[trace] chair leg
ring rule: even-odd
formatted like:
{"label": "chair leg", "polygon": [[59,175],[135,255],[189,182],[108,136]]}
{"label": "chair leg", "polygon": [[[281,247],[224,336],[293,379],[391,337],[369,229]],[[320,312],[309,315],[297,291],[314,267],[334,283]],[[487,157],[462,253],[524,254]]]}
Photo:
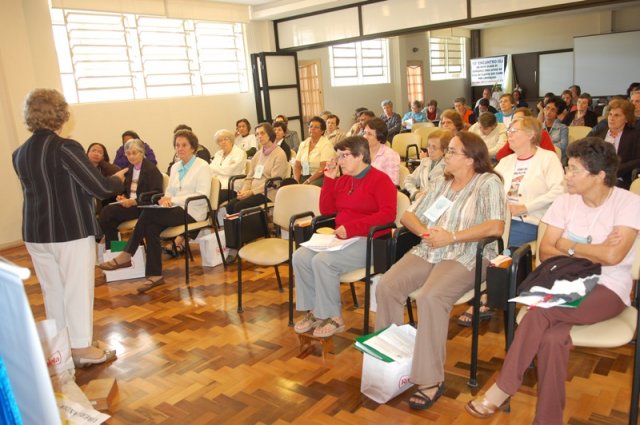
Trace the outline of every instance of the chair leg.
{"label": "chair leg", "polygon": [[289,275],[288,279],[289,289],[289,321],[288,325],[291,326],[295,325],[294,324],[293,319],[293,275],[292,262],[291,255],[288,262],[289,270]]}
{"label": "chair leg", "polygon": [[470,387],[474,388],[478,387],[477,376],[478,348],[479,324],[479,310],[481,294],[479,290],[474,296],[473,303],[472,332],[471,362],[470,367],[470,378],[467,384]]}
{"label": "chair leg", "polygon": [[350,287],[355,308],[359,308],[359,304],[358,302],[354,284],[353,282],[350,282]]}
{"label": "chair leg", "polygon": [[189,259],[193,260],[188,239],[188,236],[185,236],[185,241],[184,239],[185,247],[185,281],[187,286],[190,286],[189,275]]}
{"label": "chair leg", "polygon": [[407,296],[406,304],[409,322],[409,324],[413,326],[414,327],[416,327],[416,323],[414,318],[412,306],[412,302],[410,298],[408,297]]}
{"label": "chair leg", "polygon": [[[640,350],[638,346],[638,340],[636,340],[635,344],[632,388],[629,417],[629,425],[637,425],[638,421],[638,413],[640,394]],[[640,319],[637,320],[640,322]]]}
{"label": "chair leg", "polygon": [[363,335],[367,335],[369,332],[369,327],[370,293],[370,283],[366,278],[365,281],[365,297],[364,312],[364,316]]}
{"label": "chair leg", "polygon": [[274,267],[278,285],[279,292],[284,292],[284,291],[281,280],[278,267],[276,264]]}
{"label": "chair leg", "polygon": [[244,311],[242,305],[242,270],[241,259],[239,255],[237,257],[237,263],[238,285],[237,307],[237,313],[241,313]]}

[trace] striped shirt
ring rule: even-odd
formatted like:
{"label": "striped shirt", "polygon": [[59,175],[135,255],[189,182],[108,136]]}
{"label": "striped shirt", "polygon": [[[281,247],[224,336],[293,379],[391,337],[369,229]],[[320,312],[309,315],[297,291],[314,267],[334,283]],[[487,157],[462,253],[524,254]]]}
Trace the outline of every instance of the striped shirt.
{"label": "striped shirt", "polygon": [[22,185],[24,199],[22,232],[24,241],[34,243],[55,243],[83,239],[91,235],[100,235],[101,231],[95,216],[95,202],[93,198],[106,199],[122,192],[123,185],[117,177],[105,177],[89,161],[82,146],[76,141],[62,138],[48,130],[38,130],[21,146],[13,154],[13,165]]}
{"label": "striped shirt", "polygon": [[[454,231],[458,232],[490,220],[505,220],[505,196],[502,182],[496,174],[489,173],[475,175],[469,183],[462,189],[456,192],[451,189],[452,180],[446,180],[442,176],[431,182],[429,190],[425,196],[411,206],[410,210],[428,227],[438,226],[450,232]],[[424,241],[412,249],[412,253],[434,264],[444,260],[455,260],[471,271],[475,266],[475,256],[478,242],[456,243],[439,248],[429,248]],[[441,196],[452,201],[452,205],[434,222],[427,219],[424,214]],[[490,259],[497,255],[497,243],[492,243],[485,248],[484,257]]]}

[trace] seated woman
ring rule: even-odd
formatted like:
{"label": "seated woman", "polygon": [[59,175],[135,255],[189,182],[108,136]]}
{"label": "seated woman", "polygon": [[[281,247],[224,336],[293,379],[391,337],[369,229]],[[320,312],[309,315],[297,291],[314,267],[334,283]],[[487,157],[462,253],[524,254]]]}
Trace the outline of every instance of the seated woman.
{"label": "seated woman", "polygon": [[498,151],[505,145],[507,137],[506,132],[506,128],[504,124],[498,123],[494,114],[489,112],[485,112],[479,116],[478,121],[470,127],[469,131],[481,137],[487,146],[491,160],[494,160]]}
{"label": "seated woman", "polygon": [[440,116],[441,116],[441,112],[438,106],[437,100],[433,99],[431,99],[427,104],[427,105],[423,110],[428,121],[432,122],[434,121],[438,121]]}
{"label": "seated woman", "polygon": [[363,136],[368,143],[371,161],[372,166],[382,171],[390,177],[394,185],[399,185],[400,167],[400,155],[392,149],[386,144],[387,138],[387,128],[382,119],[375,118],[368,121],[365,125],[365,130]]}
{"label": "seated woman", "polygon": [[565,177],[569,193],[558,197],[541,220],[548,225],[540,245],[540,260],[566,255],[602,264],[600,281],[577,308],[530,309],[518,327],[513,341],[505,358],[502,370],[495,384],[488,390],[483,398],[470,401],[465,408],[474,417],[487,418],[508,404],[510,396],[515,395],[522,382],[524,372],[529,368],[533,359],[537,356],[538,400],[533,424],[544,425],[562,424],[569,353],[572,345],[570,334],[571,326],[597,323],[616,316],[630,304],[630,293],[632,288],[631,269],[635,253],[632,249],[640,227],[640,196],[615,187],[617,169],[619,161],[612,145],[597,138],[589,137],[570,144],[567,153],[569,159]]}
{"label": "seated woman", "polygon": [[620,164],[618,171],[617,186],[628,189],[631,183],[631,174],[634,169],[640,167],[640,130],[634,128],[635,117],[634,112],[635,108],[631,102],[621,99],[613,99],[609,104],[609,112],[607,118],[606,125],[599,129],[594,128],[590,134],[594,136],[599,137],[610,143],[614,146],[620,160]]}
{"label": "seated woman", "polygon": [[315,116],[309,121],[309,138],[302,142],[296,155],[296,159],[293,171],[295,180],[304,184],[313,184],[317,186],[322,186],[323,182],[323,171],[327,163],[335,154],[331,142],[323,135],[326,130],[326,123],[322,118]]}
{"label": "seated woman", "polygon": [[[444,393],[444,367],[449,315],[454,302],[473,287],[476,267],[475,256],[478,241],[488,236],[500,236],[504,231],[505,201],[501,178],[493,170],[485,143],[475,134],[462,131],[451,140],[445,156],[445,175],[433,183],[426,195],[411,206],[401,219],[402,224],[413,233],[421,237],[422,241],[396,263],[382,276],[376,291],[377,302],[376,329],[380,330],[394,323],[400,325],[404,322],[405,303],[408,295],[417,290],[416,302],[420,319],[418,325],[410,380],[419,387],[409,401],[410,408],[427,409]],[[497,255],[497,244],[493,243],[485,249],[485,261]]]}
{"label": "seated woman", "polygon": [[414,123],[420,123],[428,121],[426,115],[422,110],[422,103],[418,100],[414,100],[411,104],[411,111],[406,112],[402,118],[402,123],[404,128],[410,131]]}
{"label": "seated woman", "polygon": [[[539,146],[543,149],[556,153],[555,147],[548,132],[543,128],[541,131],[540,141]],[[510,147],[508,143],[505,143],[503,147],[496,153],[496,160],[499,161],[513,153],[513,151]],[[513,116],[513,120],[525,117],[532,117],[533,115],[529,108],[518,108]]]}
{"label": "seated woman", "polygon": [[333,114],[329,114],[326,119],[327,129],[325,135],[334,146],[346,137],[346,134],[339,128],[340,120],[338,116]]}
{"label": "seated woman", "polygon": [[447,109],[442,112],[440,118],[439,127],[446,129],[452,132],[453,136],[456,136],[458,132],[464,130],[464,123],[461,116],[453,109]]}
{"label": "seated woman", "polygon": [[246,154],[241,148],[234,144],[234,136],[232,132],[228,130],[223,129],[215,132],[214,139],[220,148],[215,154],[210,164],[211,174],[217,177],[221,185],[221,190],[219,196],[219,203],[229,201],[230,195],[228,188],[228,183],[231,176],[243,174],[245,169],[246,158]]}
{"label": "seated woman", "polygon": [[[131,266],[131,258],[135,253],[144,239],[146,242],[147,254],[145,272],[147,283],[137,291],[141,293],[164,283],[162,271],[160,234],[165,228],[184,224],[184,209],[187,198],[200,195],[210,196],[211,178],[210,169],[207,162],[195,156],[198,146],[198,139],[195,134],[187,130],[180,130],[174,134],[174,144],[176,152],[180,160],[172,167],[168,185],[164,196],[157,202],[162,208],[145,209],[140,215],[136,226],[123,252],[112,260],[99,264],[100,269],[109,271]],[[208,213],[206,199],[190,203],[188,221],[192,222],[204,220]]]}
{"label": "seated woman", "polygon": [[443,159],[450,141],[453,136],[449,130],[443,129],[439,129],[429,134],[427,145],[428,156],[422,158],[419,165],[405,180],[404,189],[409,192],[411,200],[417,199],[424,195],[429,188],[430,183],[434,181],[439,177],[443,175],[445,163]]}
{"label": "seated woman", "polygon": [[597,114],[589,109],[591,102],[591,96],[587,93],[583,93],[578,97],[575,110],[569,112],[562,121],[566,126],[584,126],[593,127],[597,125]]}
{"label": "seated woman", "polygon": [[[341,316],[340,277],[343,273],[365,266],[366,248],[366,237],[371,226],[386,224],[395,220],[397,199],[396,188],[387,175],[371,166],[371,160],[367,141],[363,137],[355,136],[344,139],[335,146],[337,157],[329,161],[325,173],[325,182],[322,188],[320,198],[320,214],[336,214],[336,236],[341,239],[358,238],[356,242],[339,251],[316,252],[302,246],[293,254],[293,266],[296,283],[296,310],[308,312],[295,326],[295,332],[304,333],[313,330],[313,336],[326,337],[345,330],[344,322]],[[339,165],[343,175],[336,179]]]}
{"label": "seated woman", "polygon": [[143,202],[140,195],[146,192],[156,192],[161,193],[163,189],[163,179],[162,175],[156,166],[144,157],[144,143],[137,139],[131,139],[125,143],[125,152],[130,165],[125,175],[124,186],[124,193],[116,197],[117,203],[113,203],[104,207],[101,211],[98,220],[105,235],[105,248],[110,249],[112,241],[118,240],[118,225],[123,222],[137,218],[141,211],[136,207]]}
{"label": "seated woman", "polygon": [[275,143],[284,151],[288,162],[291,162],[291,148],[285,140],[286,136],[287,128],[287,124],[283,121],[276,121],[273,125],[273,129],[276,135],[276,139]]}
{"label": "seated woman", "polygon": [[[124,146],[127,141],[131,139],[137,139],[142,140],[140,136],[136,132],[131,130],[126,130],[128,131],[123,132],[121,136],[122,146],[117,150],[115,158],[113,164],[123,169],[129,167],[130,165],[125,155]],[[153,164],[157,164],[157,161],[155,157],[155,153],[147,143],[143,142],[145,147],[145,158],[152,162]]]}
{"label": "seated woman", "polygon": [[[495,171],[502,176],[508,207],[512,216],[509,235],[508,246],[516,248],[530,241],[535,241],[540,220],[554,200],[565,192],[564,179],[564,171],[556,153],[539,147],[541,130],[541,126],[537,118],[530,117],[514,118],[508,131],[508,142],[510,147],[515,153],[504,158],[495,166]],[[487,301],[486,295],[481,296],[480,319],[489,319],[493,314],[486,305]],[[458,323],[463,326],[470,326],[473,312],[471,307],[459,317]]]}
{"label": "seated woman", "polygon": [[[211,155],[208,149],[203,145],[199,144],[196,152],[196,156],[208,162],[212,161],[211,160]],[[188,130],[193,132],[192,128],[185,124],[180,124],[173,129],[173,134],[180,130]],[[171,169],[175,162],[179,161],[179,159],[175,154],[173,158],[169,164],[166,171],[167,175],[170,175]]]}
{"label": "seated woman", "polygon": [[274,120],[274,124],[277,122],[282,122],[285,124],[286,128],[284,139],[285,142],[290,149],[298,150],[300,143],[299,135],[296,131],[289,129],[288,122],[288,118],[284,115],[281,114],[276,116]]}
{"label": "seated woman", "polygon": [[119,167],[109,162],[110,160],[106,147],[100,143],[91,143],[87,150],[87,156],[89,160],[100,172],[103,176],[107,177],[111,176],[117,172],[121,170]]}
{"label": "seated woman", "polygon": [[566,155],[566,151],[568,144],[568,129],[566,125],[562,124],[558,116],[564,112],[566,108],[565,102],[561,98],[553,96],[549,99],[545,105],[543,113],[544,116],[543,125],[550,137],[555,147],[560,148],[562,159],[562,163],[566,164],[567,160]]}
{"label": "seated woman", "polygon": [[242,118],[236,122],[236,126],[235,139],[234,143],[239,147],[246,152],[248,157],[252,157],[255,153],[257,149],[257,142],[255,136],[251,131],[251,126],[249,122],[246,118]]}

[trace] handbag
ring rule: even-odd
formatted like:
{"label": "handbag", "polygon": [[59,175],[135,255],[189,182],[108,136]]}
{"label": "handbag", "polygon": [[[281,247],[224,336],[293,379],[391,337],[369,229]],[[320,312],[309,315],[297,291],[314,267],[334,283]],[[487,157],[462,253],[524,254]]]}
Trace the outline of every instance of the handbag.
{"label": "handbag", "polygon": [[587,259],[564,256],[554,256],[542,262],[518,287],[517,294],[528,291],[534,286],[544,287],[550,289],[557,280],[566,280],[571,281],[595,275],[601,275],[601,264],[592,262]]}
{"label": "handbag", "polygon": [[224,230],[226,241],[226,248],[239,249],[244,245],[257,239],[267,236],[267,227],[265,214],[263,210],[258,210],[243,215],[242,220],[242,228],[240,228],[240,216],[235,214],[224,218]]}

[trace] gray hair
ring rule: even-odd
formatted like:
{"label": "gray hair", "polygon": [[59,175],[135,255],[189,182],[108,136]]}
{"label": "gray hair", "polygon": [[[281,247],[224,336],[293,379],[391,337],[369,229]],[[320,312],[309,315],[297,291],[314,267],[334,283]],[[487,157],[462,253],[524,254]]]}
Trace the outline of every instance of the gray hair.
{"label": "gray hair", "polygon": [[214,139],[217,144],[219,139],[222,139],[226,138],[228,139],[233,143],[235,138],[234,133],[226,129],[222,129],[217,131],[214,135]]}
{"label": "gray hair", "polygon": [[381,107],[387,106],[388,105],[392,107],[393,107],[393,104],[391,100],[387,99],[386,99],[381,102]]}
{"label": "gray hair", "polygon": [[125,143],[124,147],[124,151],[125,153],[129,150],[131,149],[136,150],[140,152],[144,155],[145,155],[145,149],[144,142],[143,142],[139,139],[130,139]]}

